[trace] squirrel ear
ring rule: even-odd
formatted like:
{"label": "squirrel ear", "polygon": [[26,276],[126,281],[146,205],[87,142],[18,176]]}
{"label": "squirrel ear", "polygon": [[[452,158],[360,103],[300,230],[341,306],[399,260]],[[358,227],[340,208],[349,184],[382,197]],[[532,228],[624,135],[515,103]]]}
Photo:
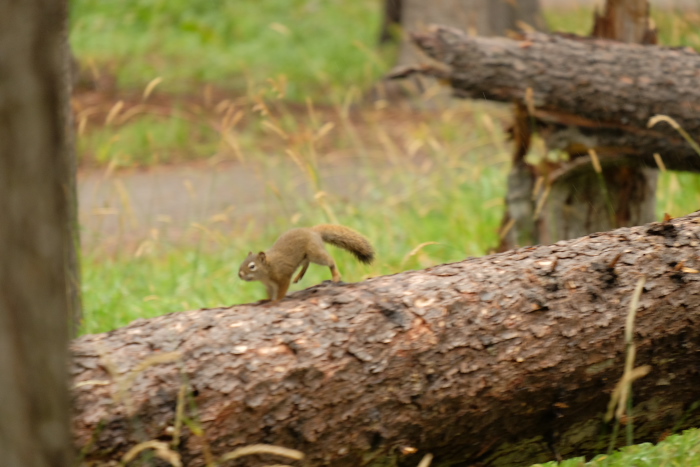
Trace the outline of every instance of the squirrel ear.
{"label": "squirrel ear", "polygon": [[252,255],[252,251],[249,251],[248,256],[251,256]]}
{"label": "squirrel ear", "polygon": [[264,262],[266,259],[266,257],[265,253],[261,251],[258,255],[258,259]]}

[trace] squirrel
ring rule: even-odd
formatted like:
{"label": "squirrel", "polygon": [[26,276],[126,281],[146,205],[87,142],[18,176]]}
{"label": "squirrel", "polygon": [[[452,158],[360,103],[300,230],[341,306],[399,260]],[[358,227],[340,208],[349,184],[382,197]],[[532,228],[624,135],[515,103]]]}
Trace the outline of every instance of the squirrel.
{"label": "squirrel", "polygon": [[301,264],[302,269],[293,281],[295,284],[301,280],[311,262],[330,267],[333,283],[342,280],[337,265],[324,246],[323,241],[349,251],[362,263],[369,264],[374,258],[374,250],[367,238],[350,228],[340,225],[321,224],[310,228],[297,228],[284,232],[267,252],[254,253],[250,252],[239,268],[239,277],[246,281],[260,281],[265,285],[270,300],[274,302],[281,300],[286,294],[293,274]]}

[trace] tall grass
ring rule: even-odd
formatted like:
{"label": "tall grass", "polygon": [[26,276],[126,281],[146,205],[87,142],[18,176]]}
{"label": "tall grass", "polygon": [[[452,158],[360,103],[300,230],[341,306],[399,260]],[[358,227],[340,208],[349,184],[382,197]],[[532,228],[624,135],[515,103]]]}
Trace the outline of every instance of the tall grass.
{"label": "tall grass", "polygon": [[[427,125],[422,119],[397,126],[395,119],[381,117],[385,110],[368,111],[350,118],[340,106],[332,112],[311,108],[285,124],[285,114],[260,116],[256,125],[270,129],[266,139],[279,139],[278,153],[267,158],[247,151],[245,143],[240,145],[244,162],[237,162],[239,170],[250,170],[251,179],[237,188],[243,198],[244,190],[262,187],[261,196],[269,201],[247,215],[227,207],[207,219],[185,223],[185,231],[173,236],[168,224],[155,219],[150,225],[147,238],[129,244],[122,229],[113,231],[113,238],[93,239],[89,230],[83,233],[87,245],[84,255],[85,332],[95,332],[123,325],[131,320],[189,308],[224,306],[265,298],[262,285],[242,282],[237,277],[238,266],[249,250],[266,250],[283,231],[297,225],[312,225],[325,222],[339,222],[359,230],[371,239],[379,253],[373,266],[359,265],[346,251],[333,251],[346,281],[357,281],[363,278],[452,261],[482,254],[496,244],[509,154],[492,146],[491,139],[505,137],[483,107],[461,102],[446,110],[433,112],[430,116],[443,122],[438,126]],[[109,207],[120,225],[135,228],[131,219],[133,207],[127,192]],[[300,289],[329,279],[327,268],[312,266],[303,281],[292,289]],[[461,131],[464,119],[471,120],[472,132]]]}

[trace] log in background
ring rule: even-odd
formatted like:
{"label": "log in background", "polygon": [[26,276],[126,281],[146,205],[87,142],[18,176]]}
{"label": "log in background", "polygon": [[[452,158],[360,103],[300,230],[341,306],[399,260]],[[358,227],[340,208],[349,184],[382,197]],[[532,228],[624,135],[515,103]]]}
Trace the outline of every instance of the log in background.
{"label": "log in background", "polygon": [[[296,293],[273,307],[254,304],[171,314],[135,323],[108,333],[81,337],[73,343],[74,407],[74,438],[89,459],[113,459],[137,442],[157,438],[167,440],[175,420],[178,392],[185,382],[189,395],[185,413],[203,427],[204,438],[184,427],[179,447],[186,465],[203,465],[207,448],[217,456],[241,445],[263,442],[301,449],[308,455],[302,465],[360,466],[395,458],[399,465],[415,465],[426,451],[437,455],[433,465],[524,465],[554,459],[553,451],[564,457],[605,452],[611,428],[601,421],[611,392],[622,373],[624,357],[623,329],[636,280],[645,273],[647,280],[636,321],[637,365],[650,364],[652,373],[634,383],[635,441],[656,441],[664,431],[698,424],[698,416],[688,408],[698,399],[700,359],[700,274],[692,272],[699,269],[700,213],[666,223],[622,229],[547,246],[520,249],[486,257],[342,285],[325,284]],[[143,359],[171,351],[181,352],[182,360],[148,367],[126,385],[122,398],[112,376],[134,370]],[[418,448],[417,454],[401,454],[404,447]]]}
{"label": "log in background", "polygon": [[651,129],[646,128],[649,119],[658,114],[670,115],[695,139],[700,135],[700,85],[700,55],[689,48],[669,48],[571,36],[530,33],[520,40],[497,37],[470,36],[460,30],[443,26],[433,26],[428,31],[411,34],[415,44],[430,57],[440,62],[437,66],[426,65],[397,69],[389,75],[396,78],[415,72],[435,75],[448,81],[457,96],[506,102],[517,102],[532,109],[533,117],[541,124],[563,127],[577,126],[559,135],[552,127],[542,133],[550,148],[585,154],[588,148],[594,148],[602,155],[632,155],[648,166],[657,167],[652,154],[659,153],[669,169],[676,170],[700,171],[700,158],[680,135],[666,123],[659,123]]}

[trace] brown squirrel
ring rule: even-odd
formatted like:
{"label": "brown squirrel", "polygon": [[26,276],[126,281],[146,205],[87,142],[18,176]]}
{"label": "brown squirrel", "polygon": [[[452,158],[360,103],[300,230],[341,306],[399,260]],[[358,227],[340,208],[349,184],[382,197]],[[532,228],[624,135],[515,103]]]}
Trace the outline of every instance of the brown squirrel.
{"label": "brown squirrel", "polygon": [[333,282],[339,282],[342,278],[334,260],[327,251],[323,243],[326,242],[351,252],[360,261],[369,265],[374,258],[374,250],[370,243],[364,236],[350,228],[340,225],[321,224],[310,228],[298,228],[287,231],[277,240],[269,250],[255,254],[250,252],[239,268],[239,277],[246,281],[261,281],[266,287],[270,301],[280,301],[285,295],[289,287],[292,275],[301,264],[302,268],[294,280],[294,284],[301,280],[311,262],[330,267]]}

